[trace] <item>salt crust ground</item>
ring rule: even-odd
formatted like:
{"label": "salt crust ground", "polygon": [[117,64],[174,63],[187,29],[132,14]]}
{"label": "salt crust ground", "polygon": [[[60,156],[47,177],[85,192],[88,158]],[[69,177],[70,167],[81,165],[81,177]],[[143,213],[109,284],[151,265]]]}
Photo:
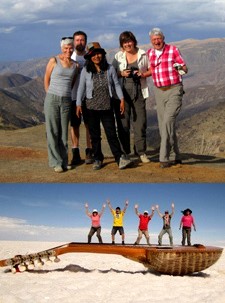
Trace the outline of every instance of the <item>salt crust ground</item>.
{"label": "salt crust ground", "polygon": [[[104,303],[108,302],[113,303],[147,303],[145,302],[190,303],[200,302],[209,303],[221,303],[225,302],[225,251],[219,261],[205,271],[188,276],[169,276],[151,273],[141,264],[129,260],[121,256],[80,253],[65,254],[60,256],[61,262],[43,266],[43,268],[28,272],[13,274],[4,267],[0,268],[0,303],[19,303],[23,302],[30,303]],[[23,254],[36,252],[54,247],[64,243],[32,242],[14,242],[0,241],[0,259],[10,258],[17,254]]]}

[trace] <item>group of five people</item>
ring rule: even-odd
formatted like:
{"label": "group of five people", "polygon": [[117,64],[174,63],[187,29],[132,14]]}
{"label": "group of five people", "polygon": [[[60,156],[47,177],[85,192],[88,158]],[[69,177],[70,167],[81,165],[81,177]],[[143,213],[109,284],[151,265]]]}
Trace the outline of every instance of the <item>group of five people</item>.
{"label": "group of five people", "polygon": [[155,28],[149,32],[152,47],[146,52],[138,47],[136,38],[132,32],[128,31],[122,32],[119,38],[120,50],[115,55],[112,64],[109,64],[106,58],[106,52],[98,42],[87,43],[87,35],[81,31],[76,31],[72,37],[63,37],[60,42],[62,53],[50,59],[47,65],[44,81],[46,94],[44,110],[45,111],[49,166],[54,168],[55,172],[62,172],[71,168],[68,162],[68,126],[71,118],[72,159],[71,164],[75,165],[81,162],[79,147],[79,129],[82,114],[86,129],[86,163],[93,163],[93,169],[97,170],[102,167],[104,158],[101,145],[101,129],[100,124],[102,123],[112,153],[120,169],[124,169],[132,164],[129,155],[131,153],[130,140],[131,124],[134,132],[134,151],[143,163],[151,162],[146,154],[146,130],[147,126],[146,111],[146,100],[149,96],[149,89],[147,78],[152,76],[156,101],[160,135],[161,139],[159,160],[162,169],[181,162],[178,147],[175,126],[176,118],[181,108],[183,92],[182,75],[188,72],[186,64],[177,47],[166,44],[164,35],[159,28]]}
{"label": "group of five people", "polygon": [[[171,205],[172,210],[170,214],[168,210],[166,210],[163,215],[159,209],[159,205],[152,206],[150,215],[147,209],[141,214],[138,210],[138,204],[134,205],[135,212],[139,219],[138,232],[138,236],[134,244],[135,245],[139,245],[143,235],[145,236],[147,244],[150,245],[150,237],[148,227],[148,225],[154,214],[155,210],[163,221],[163,226],[158,236],[158,245],[161,246],[163,236],[167,233],[169,237],[170,246],[173,246],[173,238],[171,226],[171,220],[174,214],[174,202]],[[125,243],[125,236],[123,220],[126,210],[128,206],[128,200],[125,201],[125,205],[122,211],[119,206],[114,209],[111,204],[109,199],[107,203],[113,217],[113,224],[111,232],[112,244],[115,244],[115,236],[118,231],[121,236],[123,246]],[[88,236],[88,243],[91,243],[92,236],[96,233],[96,235],[100,244],[103,243],[101,235],[101,225],[100,221],[105,209],[106,205],[104,203],[100,212],[95,208],[91,213],[88,208],[88,202],[85,205],[86,214],[91,220],[91,227]],[[182,211],[183,215],[180,222],[180,230],[182,227],[182,245],[184,246],[187,239],[187,245],[191,247],[191,230],[193,225],[195,232],[196,228],[194,218],[192,215],[192,211],[188,208]]]}

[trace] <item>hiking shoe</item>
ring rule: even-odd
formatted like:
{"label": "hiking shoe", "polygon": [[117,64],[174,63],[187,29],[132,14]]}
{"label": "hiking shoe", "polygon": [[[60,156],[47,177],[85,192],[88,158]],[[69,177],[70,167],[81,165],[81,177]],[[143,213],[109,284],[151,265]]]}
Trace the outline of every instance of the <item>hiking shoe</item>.
{"label": "hiking shoe", "polygon": [[59,173],[63,172],[63,168],[60,166],[55,166],[54,169],[55,172]]}
{"label": "hiking shoe", "polygon": [[168,162],[160,162],[160,168],[167,168],[171,167],[171,164]]}
{"label": "hiking shoe", "polygon": [[175,165],[182,164],[182,160],[178,159],[176,160],[172,161],[171,160],[170,165]]}
{"label": "hiking shoe", "polygon": [[92,164],[94,162],[92,149],[90,148],[86,148],[85,153],[86,154],[85,161],[86,164]]}
{"label": "hiking shoe", "polygon": [[77,165],[81,163],[81,159],[80,155],[79,148],[72,148],[72,158],[71,165]]}
{"label": "hiking shoe", "polygon": [[131,164],[132,164],[132,161],[128,158],[130,157],[126,157],[125,155],[123,155],[120,157],[119,164],[119,169],[123,169],[127,167]]}
{"label": "hiking shoe", "polygon": [[142,154],[140,157],[140,159],[142,162],[143,163],[148,163],[151,161],[147,158],[146,154]]}
{"label": "hiking shoe", "polygon": [[102,167],[102,161],[98,160],[95,160],[93,166],[93,170],[100,170]]}

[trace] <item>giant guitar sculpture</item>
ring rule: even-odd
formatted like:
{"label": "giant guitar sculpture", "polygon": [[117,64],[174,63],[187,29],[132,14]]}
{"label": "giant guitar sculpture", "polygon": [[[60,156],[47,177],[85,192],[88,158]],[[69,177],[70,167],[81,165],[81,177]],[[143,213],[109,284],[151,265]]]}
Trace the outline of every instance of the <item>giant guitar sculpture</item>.
{"label": "giant guitar sculpture", "polygon": [[204,270],[214,264],[221,256],[223,249],[218,247],[206,246],[200,244],[196,244],[192,246],[168,246],[126,245],[98,244],[92,244],[71,242],[73,243],[66,244],[36,253],[24,255],[17,255],[9,259],[0,260],[0,267],[11,266],[12,272],[30,270],[34,268],[35,266],[44,265],[44,260],[48,262],[53,257],[55,262],[59,262],[60,260],[58,256],[68,253],[90,253],[113,254],[120,255],[131,260],[141,263],[146,267],[161,274],[178,275],[185,275]]}

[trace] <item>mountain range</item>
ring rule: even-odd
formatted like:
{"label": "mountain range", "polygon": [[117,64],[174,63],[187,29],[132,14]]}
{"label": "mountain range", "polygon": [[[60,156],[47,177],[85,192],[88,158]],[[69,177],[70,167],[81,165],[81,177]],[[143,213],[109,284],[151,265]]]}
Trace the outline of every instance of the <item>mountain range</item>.
{"label": "mountain range", "polygon": [[[184,86],[185,92],[182,110],[179,116],[177,125],[180,142],[180,149],[185,152],[212,155],[219,154],[220,156],[225,154],[225,65],[222,63],[225,62],[225,38],[212,38],[214,39],[198,40],[191,39],[170,43],[177,46],[180,50],[188,66],[189,72],[184,78]],[[5,129],[14,129],[27,127],[42,124],[44,121],[43,106],[45,94],[43,84],[43,79],[45,68],[49,58],[42,58],[19,62],[0,62],[0,128]],[[158,130],[154,96],[152,91],[147,101],[148,131],[148,145],[154,147],[158,147],[159,143],[159,135]],[[111,62],[118,49],[106,50],[109,62]],[[140,45],[139,47],[146,50],[151,46],[148,45]],[[152,85],[150,78],[150,92]]]}

